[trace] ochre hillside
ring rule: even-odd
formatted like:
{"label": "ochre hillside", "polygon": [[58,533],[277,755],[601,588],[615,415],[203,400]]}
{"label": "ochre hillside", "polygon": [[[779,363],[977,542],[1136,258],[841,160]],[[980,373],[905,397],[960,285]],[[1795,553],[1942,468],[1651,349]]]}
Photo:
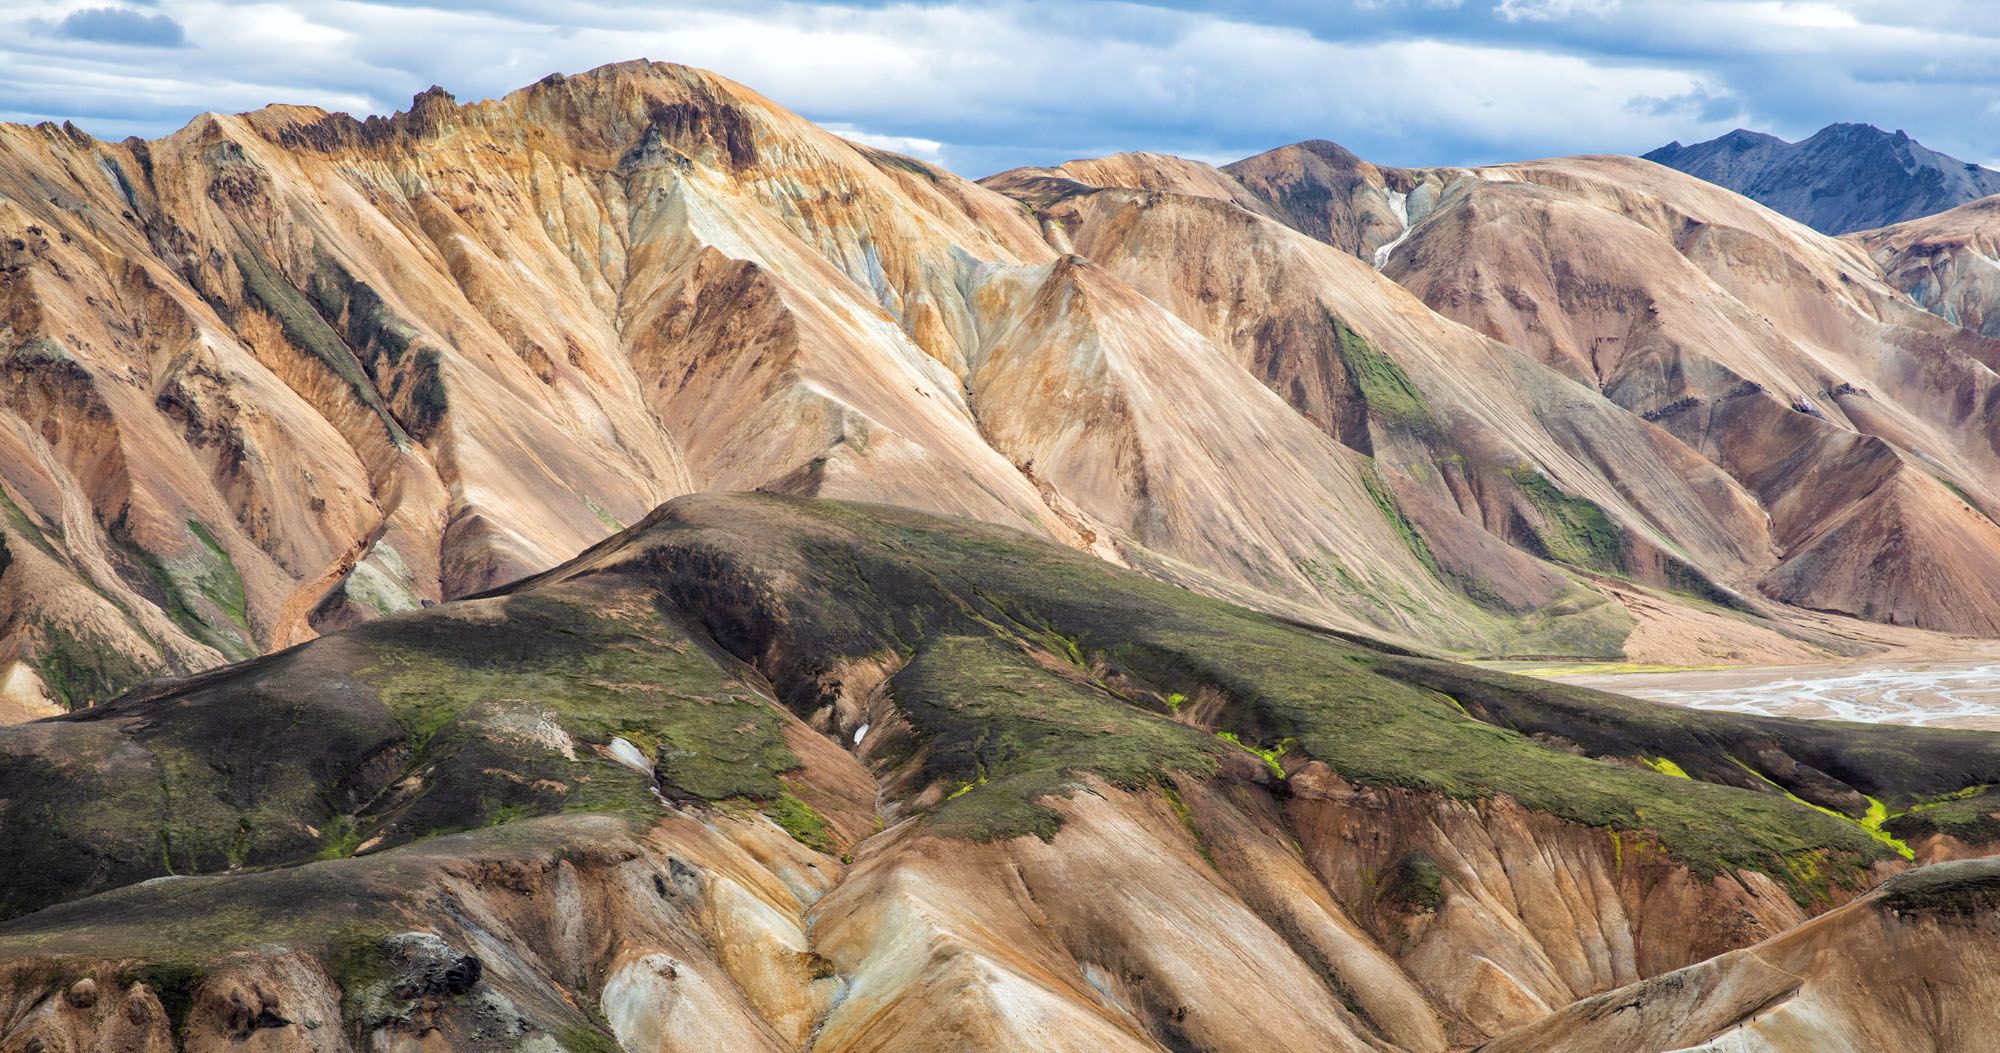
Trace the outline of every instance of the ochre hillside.
{"label": "ochre hillside", "polygon": [[1867,645],[1865,626],[1830,634],[1803,608],[1953,633],[2000,626],[1990,431],[1975,417],[1991,389],[1993,344],[1913,308],[1859,254],[1708,185],[1639,162],[1566,161],[1471,172],[1382,169],[1315,142],[1219,168],[1146,153],[995,177],[988,187],[830,135],[736,84],[687,68],[635,62],[543,82],[470,107],[428,91],[403,115],[364,121],[296,106],[204,117],[161,141],[105,143],[67,126],[0,126],[0,657],[10,718],[102,700],[153,674],[191,672],[541,571],[682,492],[755,489],[880,501],[1016,527],[1216,596],[1445,653],[1714,661],[1801,660]]}

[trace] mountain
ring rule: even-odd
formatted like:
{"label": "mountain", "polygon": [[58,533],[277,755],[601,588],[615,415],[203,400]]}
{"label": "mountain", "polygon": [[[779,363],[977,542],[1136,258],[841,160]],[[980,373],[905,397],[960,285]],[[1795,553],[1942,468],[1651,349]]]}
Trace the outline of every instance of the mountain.
{"label": "mountain", "polygon": [[[1041,171],[1007,172],[986,181],[1049,213],[1045,226],[1195,324],[1244,347],[1238,356],[1303,412],[1341,434],[1342,388],[1292,360],[1333,358],[1301,350],[1314,311],[1367,320],[1378,303],[1429,327],[1398,339],[1370,330],[1423,403],[1421,411],[1367,414],[1368,450],[1449,574],[1465,574],[1451,537],[1498,536],[1533,554],[1683,590],[1706,591],[1686,567],[1725,587],[1709,596],[1749,595],[1900,624],[1986,635],[2000,631],[2000,591],[1964,583],[1987,578],[2000,556],[2000,529],[1995,526],[1996,431],[1988,414],[2000,345],[1918,310],[1854,245],[1815,234],[1716,186],[1627,158],[1577,158],[1467,170],[1395,170],[1359,163],[1331,144],[1304,142],[1226,167],[1258,207],[1233,207],[1211,178],[1120,189],[1092,185],[1098,174],[1073,163],[1065,180]],[[1671,641],[1692,622],[1635,598],[1626,651]],[[1184,222],[1151,221],[1176,210],[1231,216],[1231,227],[1289,247],[1285,252]],[[1376,280],[1366,305],[1338,298],[1327,270],[1367,280],[1371,263],[1401,286]],[[1140,274],[1141,265],[1184,272],[1170,283]],[[1552,448],[1574,457],[1560,463],[1516,452]],[[1140,237],[1157,226],[1177,239],[1152,246]],[[1583,521],[1602,522],[1610,544],[1595,542]],[[1436,513],[1454,509],[1470,531]],[[1227,266],[1202,254],[1220,247]],[[1298,260],[1314,254],[1322,274]]]}
{"label": "mountain", "polygon": [[1992,954],[1987,871],[1955,862],[2000,850],[2000,738],[1979,732],[1779,720],[1675,709],[1456,664],[1450,658],[1564,656],[1681,664],[1793,663],[2000,630],[2000,339],[1983,331],[1987,224],[1968,210],[1838,240],[1720,187],[1636,158],[1578,157],[1472,169],[1382,167],[1315,140],[1222,166],[1142,152],[1001,173],[978,182],[831,135],[740,85],[688,67],[633,61],[461,106],[439,88],[368,121],[298,106],[205,117],[161,140],[105,143],[67,125],[0,128],[0,1050],[707,1050],[1668,1048],[1866,1048],[1884,1036],[1969,1049]]}
{"label": "mountain", "polygon": [[1889,280],[1917,303],[1950,322],[1987,336],[2000,336],[2000,195],[1981,199],[1935,215],[1851,235],[1848,239],[1868,252]]}
{"label": "mountain", "polygon": [[[469,108],[431,91],[398,117],[367,122],[293,106],[203,119],[159,142],[100,143],[70,128],[7,126],[1,144],[3,486],[8,500],[3,651],[14,693],[40,705],[100,701],[145,675],[191,671],[542,570],[680,492],[757,488],[891,501],[1023,527],[1116,559],[1353,627],[1416,632],[1425,617],[1356,607],[1326,586],[1325,553],[1348,553],[1350,588],[1410,596],[1410,609],[1486,618],[1434,577],[1370,496],[1367,459],[1328,439],[1155,306],[1047,245],[1017,204],[925,165],[840,141],[738,86],[682,68],[636,63],[545,82]],[[1213,406],[1206,418],[1154,411],[1170,390],[1201,390]]]}
{"label": "mountain", "polygon": [[1707,142],[1684,146],[1677,141],[1644,155],[1644,159],[1683,171],[1738,192],[1822,232],[1836,235],[1884,226],[1937,213],[1978,198],[2000,193],[2000,173],[1930,150],[1899,130],[1892,134],[1867,124],[1836,123],[1795,144],[1770,135],[1741,129]]}
{"label": "mountain", "polygon": [[[1678,710],[1416,657],[1202,597],[1019,532],[891,508],[765,495],[684,496],[558,569],[486,595],[369,622],[279,653],[51,720],[0,728],[1,1041],[9,1048],[307,1048],[736,1049],[1445,1050],[1533,1024],[1564,1004],[1775,937],[1949,843],[1879,817],[1950,794],[1961,811],[1993,807],[1959,791],[2000,781],[2000,738],[1985,733],[1790,721]],[[1991,849],[1995,833],[1956,825],[1968,849]]]}
{"label": "mountain", "polygon": [[[1021,527],[1178,582],[1324,623],[1466,654],[1806,658],[1845,646],[1742,590],[1770,558],[1754,499],[1677,442],[1560,375],[1436,316],[1397,287],[1268,217],[1286,212],[1206,165],[1141,157],[1124,166],[1202,178],[1236,210],[1215,212],[1234,233],[1319,260],[1284,288],[1269,320],[1250,299],[1224,333],[1114,257],[1080,258],[1024,204],[926,165],[837,139],[742,87],[685,67],[631,63],[540,83],[470,107],[430,90],[398,116],[366,121],[298,106],[204,117],[164,140],[102,143],[69,126],[0,127],[0,537],[0,684],[20,716],[101,701],[152,675],[187,673],[541,571],[679,493],[755,488],[883,501]],[[1461,347],[1520,377],[1524,403],[1476,406],[1479,383],[1437,354]],[[1927,628],[1983,624],[1955,605],[1888,615]],[[1695,628],[1673,640],[1640,629],[1664,618]],[[1378,465],[1375,445],[1431,451]],[[1414,379],[1401,363],[1427,357],[1437,381]],[[1416,482],[1425,462],[1463,467]],[[1690,471],[1704,497],[1684,500]]]}

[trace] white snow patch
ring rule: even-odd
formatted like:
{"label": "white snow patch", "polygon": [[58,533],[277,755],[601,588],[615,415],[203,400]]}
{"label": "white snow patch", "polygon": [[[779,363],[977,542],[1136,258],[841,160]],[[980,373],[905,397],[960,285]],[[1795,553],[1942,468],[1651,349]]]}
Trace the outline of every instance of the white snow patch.
{"label": "white snow patch", "polygon": [[635,745],[623,737],[612,737],[608,747],[612,757],[620,763],[650,776],[655,773],[654,763]]}
{"label": "white snow patch", "polygon": [[1393,240],[1375,250],[1373,261],[1374,266],[1378,271],[1385,267],[1394,249],[1409,237],[1412,229],[1408,213],[1408,194],[1403,192],[1387,190],[1389,208],[1401,226],[1401,233]]}

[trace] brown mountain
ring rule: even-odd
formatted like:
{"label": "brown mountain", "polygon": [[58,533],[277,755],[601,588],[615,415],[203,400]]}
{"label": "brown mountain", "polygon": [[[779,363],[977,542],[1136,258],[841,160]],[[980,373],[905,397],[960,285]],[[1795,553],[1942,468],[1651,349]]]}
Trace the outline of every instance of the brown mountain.
{"label": "brown mountain", "polygon": [[1866,250],[1890,281],[1919,304],[1948,321],[1990,337],[2000,337],[2000,253],[2000,196],[1983,198],[1939,214],[1849,236],[1848,240]]}
{"label": "brown mountain", "polygon": [[[1647,303],[1702,302],[1661,322],[1634,299],[1631,321],[1720,359],[1690,380],[1578,369],[1576,334],[1545,341],[1469,302],[1445,303],[1408,264],[1425,240],[1498,193],[1468,173],[1377,169],[1328,144],[1303,144],[1221,169],[1142,154],[1001,177],[989,188],[828,135],[743,88],[687,69],[635,63],[545,82],[473,107],[429,91],[406,114],[365,122],[295,106],[202,119],[162,141],[101,143],[69,127],[7,127],[0,148],[7,568],[0,576],[8,695],[23,712],[105,698],[149,673],[189,671],[539,570],[679,492],[756,487],[893,502],[1020,527],[1215,593],[1337,625],[1469,654],[1568,654],[1687,661],[1807,658],[1835,644],[1797,626],[1783,603],[1947,631],[1988,631],[1995,603],[1942,601],[1934,577],[1981,580],[1994,532],[1937,479],[1985,506],[1984,458],[1964,423],[1984,384],[1983,343],[1867,292],[1807,299],[1776,335],[1758,330],[1770,301],[1731,304],[1685,256]],[[1828,243],[1772,234],[1769,214],[1729,197],[1728,230],[1761,231],[1776,262],[1769,301],[1837,278]],[[1739,452],[1686,406],[1763,383]],[[1858,349],[1879,337],[1923,360],[1884,377]],[[1880,314],[1879,336],[1820,333],[1849,308]],[[1428,305],[1319,242],[1387,263]],[[1904,573],[1918,542],[1951,556],[1933,575]],[[1644,272],[1670,244],[1637,238],[1628,268]],[[1603,176],[1636,203],[1650,171]],[[1541,262],[1494,260],[1526,282]],[[1815,359],[1822,338],[1859,365]],[[1731,349],[1709,347],[1713,326],[1735,327]],[[1609,224],[1623,215],[1600,200],[1584,217]],[[1254,283],[1236,264],[1268,259]]]}
{"label": "brown mountain", "polygon": [[[1718,1039],[1775,1051],[1900,1033],[1955,1050],[1988,1004],[1983,986],[1928,981],[1991,956],[1984,871],[1918,865],[1993,851],[2000,742],[1987,734],[1699,714],[1457,666],[1438,656],[1583,656],[1683,663],[1805,661],[1918,631],[2000,632],[1993,337],[1964,327],[1976,282],[1912,282],[1920,243],[1986,251],[1971,225],[1830,240],[1715,186],[1634,159],[1574,158],[1470,170],[1382,168],[1315,141],[1225,167],[1142,153],[1002,173],[979,183],[837,138],[718,76],[640,61],[544,82],[467,107],[434,88],[392,119],[278,106],[111,145],[64,126],[0,127],[0,1053],[228,1048],[613,1050],[1666,1048]],[[1863,960],[1894,981],[1835,1012]]]}

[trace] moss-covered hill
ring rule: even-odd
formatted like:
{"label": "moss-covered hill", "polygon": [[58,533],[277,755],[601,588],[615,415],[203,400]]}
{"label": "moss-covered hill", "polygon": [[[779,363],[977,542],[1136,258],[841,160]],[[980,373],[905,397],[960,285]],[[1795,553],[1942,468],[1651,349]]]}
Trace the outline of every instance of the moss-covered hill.
{"label": "moss-covered hill", "polygon": [[1008,531],[878,507],[746,495],[686,497],[560,569],[491,595],[382,620],[256,661],[137,692],[88,712],[0,730],[0,914],[8,917],[159,875],[251,871],[361,854],[541,815],[584,811],[644,821],[665,797],[754,804],[816,848],[827,844],[820,818],[785,776],[801,764],[785,737],[793,715],[828,727],[854,669],[886,670],[885,715],[868,754],[885,786],[941,832],[978,839],[1058,833],[1059,816],[1042,801],[1070,791],[1085,772],[1133,788],[1246,764],[1276,784],[1314,759],[1355,783],[1412,788],[1466,799],[1508,794],[1531,808],[1592,826],[1647,832],[1698,872],[1763,869],[1809,900],[1901,848],[1882,828],[1885,817],[2000,779],[2000,738],[1977,733],[1792,722],[1689,712],[1427,660],[1209,600]]}

